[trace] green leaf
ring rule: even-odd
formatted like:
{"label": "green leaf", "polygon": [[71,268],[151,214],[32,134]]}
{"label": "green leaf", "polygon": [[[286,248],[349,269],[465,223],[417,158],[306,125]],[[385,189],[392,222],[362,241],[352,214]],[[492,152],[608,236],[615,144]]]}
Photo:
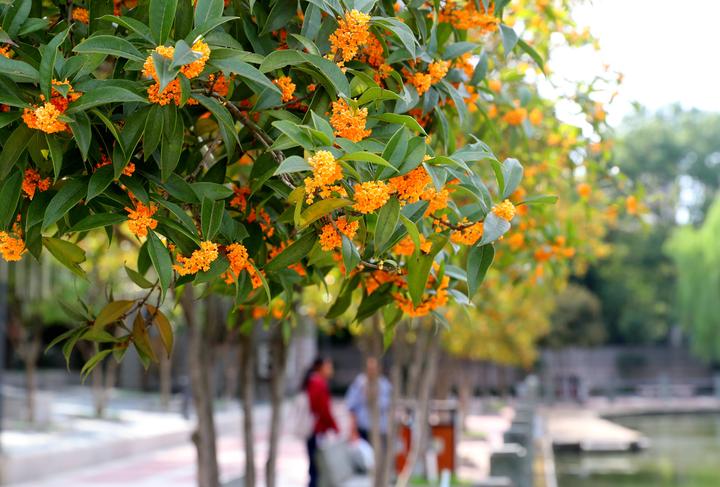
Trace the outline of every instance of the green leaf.
{"label": "green leaf", "polygon": [[220,104],[217,100],[203,95],[195,94],[194,98],[198,100],[203,106],[209,110],[218,122],[220,127],[226,151],[228,154],[232,154],[236,143],[240,145],[240,141],[235,126],[234,120],[227,108]]}
{"label": "green leaf", "polygon": [[404,215],[400,214],[399,218],[405,227],[409,236],[413,242],[416,255],[420,251],[421,247],[421,241],[419,232],[415,223]]}
{"label": "green leaf", "polygon": [[245,56],[242,52],[231,49],[216,49],[211,52],[210,64],[222,71],[226,76],[235,75],[245,80],[259,85],[266,89],[269,89],[279,94],[280,92],[276,85],[266,76],[259,70],[245,61]]}
{"label": "green leaf", "polygon": [[21,190],[23,178],[23,174],[21,170],[16,170],[0,185],[0,231],[4,231],[8,229],[14,221],[16,214],[16,210],[21,194]]}
{"label": "green leaf", "polygon": [[470,299],[475,295],[487,272],[493,260],[495,252],[492,244],[485,244],[487,245],[474,246],[468,250],[467,267],[466,271],[467,273],[468,292]]}
{"label": "green leaf", "polygon": [[173,350],[174,338],[173,329],[168,319],[162,311],[149,304],[145,304],[149,314],[153,317],[153,321],[158,330],[163,346],[169,358]]}
{"label": "green leaf", "polygon": [[361,259],[358,251],[356,247],[350,239],[345,235],[341,233],[342,242],[341,253],[342,253],[344,268],[345,266],[345,276],[349,275],[351,271],[355,269],[359,263]]}
{"label": "green leaf", "polygon": [[[150,43],[154,43],[151,32],[148,26],[132,17],[126,16],[104,15],[98,19],[100,20],[117,24],[137,34]],[[111,38],[115,36],[107,36]]]}
{"label": "green leaf", "polygon": [[177,7],[177,0],[150,0],[149,9],[149,26],[154,39],[160,45],[164,44],[167,40],[173,24]]}
{"label": "green leaf", "polygon": [[33,67],[29,64],[23,61],[7,58],[4,56],[0,56],[0,72],[6,77],[17,82],[23,82],[38,83],[40,76],[38,70]]}
{"label": "green leaf", "polygon": [[82,232],[98,228],[120,224],[127,220],[127,216],[119,213],[97,213],[88,216],[76,223],[69,231],[74,233],[77,232]]}
{"label": "green leaf", "polygon": [[51,99],[52,80],[54,77],[54,68],[56,64],[58,52],[58,48],[64,41],[68,34],[69,30],[65,29],[53,37],[53,38],[47,45],[43,46],[39,49],[41,57],[39,72],[40,80],[40,85],[41,91],[47,101]]}
{"label": "green leaf", "polygon": [[526,205],[543,204],[555,204],[558,200],[558,196],[554,195],[536,195],[538,196],[529,197],[517,205],[528,204]]}
{"label": "green leaf", "polygon": [[110,164],[101,167],[95,170],[90,179],[87,190],[87,201],[91,200],[95,197],[103,193],[107,187],[111,184],[114,178],[114,167]]}
{"label": "green leaf", "polygon": [[517,159],[509,158],[504,160],[501,167],[504,181],[504,188],[502,192],[502,199],[507,198],[518,188],[523,176],[523,168]]}
{"label": "green leaf", "polygon": [[371,20],[372,25],[377,25],[392,32],[401,42],[412,58],[416,58],[416,49],[417,41],[410,27],[396,18],[392,17],[372,17]]}
{"label": "green leaf", "polygon": [[174,53],[170,67],[173,68],[177,68],[191,63],[202,57],[201,53],[193,51],[190,45],[184,40],[179,40],[175,45]]}
{"label": "green leaf", "polygon": [[[187,35],[186,39],[189,43],[199,38],[205,36],[209,32],[221,25],[232,20],[238,19],[241,17],[225,16],[221,16],[210,19],[203,23],[198,25]],[[176,25],[176,31],[177,29],[177,23]]]}
{"label": "green leaf", "polygon": [[415,118],[408,115],[404,115],[392,113],[382,113],[384,114],[372,115],[371,118],[383,121],[394,124],[400,124],[404,125],[413,131],[426,135],[425,131]]}
{"label": "green leaf", "polygon": [[130,102],[145,104],[149,103],[147,99],[127,89],[116,86],[100,86],[93,89],[89,92],[84,93],[80,98],[71,104],[65,114],[70,114],[81,111],[85,111],[93,107],[101,105],[106,105],[111,103]]}
{"label": "green leaf", "polygon": [[516,33],[513,28],[508,26],[504,24],[501,24],[500,27],[501,36],[504,49],[504,55],[506,56],[513,50],[519,39]]}
{"label": "green leaf", "polygon": [[[66,331],[53,339],[46,348],[44,353],[47,354],[47,352],[59,343],[64,341],[70,338],[74,334],[78,333],[78,328],[72,328]],[[70,317],[75,319],[75,316]],[[82,317],[79,318],[82,319]]]}
{"label": "green leaf", "polygon": [[377,312],[381,308],[393,302],[394,300],[392,293],[389,292],[390,284],[385,284],[371,294],[364,297],[358,308],[354,321],[360,322],[368,318]]}
{"label": "green leaf", "polygon": [[184,124],[182,116],[179,115],[174,107],[166,106],[164,114],[163,131],[163,135],[161,139],[160,156],[160,165],[162,180],[166,181],[178,165],[182,151],[184,140]]}
{"label": "green leaf", "polygon": [[297,156],[290,156],[282,161],[281,163],[273,174],[276,175],[294,173],[311,170],[311,168],[304,158]]}
{"label": "green leaf", "polygon": [[517,46],[519,47],[531,57],[540,68],[545,73],[544,61],[538,52],[532,47],[521,39],[517,39]]}
{"label": "green leaf", "polygon": [[153,231],[148,232],[147,246],[149,256],[159,278],[162,294],[161,299],[164,299],[166,293],[171,283],[173,276],[172,261],[168,250]]}
{"label": "green leaf", "polygon": [[148,361],[157,362],[158,360],[150,341],[150,338],[146,323],[140,311],[139,310],[133,322],[132,336],[134,345],[146,369],[149,365]]}
{"label": "green leaf", "polygon": [[[105,54],[141,62],[145,61],[145,56],[131,43],[122,37],[110,35],[97,35],[88,38],[73,48],[73,52],[80,54]],[[129,17],[122,17],[128,21],[133,20]]]}
{"label": "green leaf", "polygon": [[23,122],[7,137],[0,153],[0,179],[5,179],[29,143],[32,138],[33,133],[32,129],[28,128]]}
{"label": "green leaf", "polygon": [[75,274],[83,278],[86,272],[78,265],[86,260],[85,253],[80,247],[70,242],[54,237],[42,237],[43,244],[56,259]]}
{"label": "green leaf", "polygon": [[199,26],[204,24],[211,20],[222,16],[224,7],[224,3],[223,0],[197,0],[194,16],[194,25]]}
{"label": "green leaf", "polygon": [[224,212],[224,206],[225,204],[223,200],[212,200],[208,198],[204,198],[202,201],[201,212],[201,223],[203,238],[205,240],[213,240],[219,231],[220,229]]}
{"label": "green leaf", "polygon": [[478,245],[482,245],[493,242],[508,231],[512,225],[508,221],[499,217],[492,212],[489,212],[486,217],[483,224],[483,235]]}
{"label": "green leaf", "polygon": [[342,315],[349,307],[352,301],[353,291],[358,288],[358,286],[360,279],[360,273],[354,275],[351,279],[345,281],[342,286],[337,298],[328,311],[325,317],[328,319],[335,319]]}
{"label": "green leaf", "polygon": [[27,20],[31,10],[32,4],[32,0],[15,0],[11,2],[2,2],[5,4],[5,8],[2,25],[2,28],[10,38],[14,38],[18,33],[23,23]]}
{"label": "green leaf", "polygon": [[349,161],[356,161],[367,162],[389,168],[393,170],[394,172],[398,172],[398,169],[382,157],[378,155],[368,152],[361,151],[359,152],[355,152],[348,154],[346,154],[340,158],[340,160]]}
{"label": "green leaf", "polygon": [[119,320],[131,310],[135,304],[135,300],[119,300],[117,301],[112,301],[105,305],[101,311],[98,314],[93,324],[93,329],[104,329],[106,326]]}
{"label": "green leaf", "polygon": [[78,112],[68,124],[72,132],[75,141],[81,153],[83,160],[87,160],[89,150],[92,139],[91,126],[90,120],[87,114],[83,112]]}
{"label": "green leaf", "polygon": [[152,52],[151,56],[158,79],[159,89],[162,92],[168,85],[168,84],[176,78],[179,72],[179,67],[173,67],[173,63],[172,60],[168,59],[156,52]]}
{"label": "green leaf", "polygon": [[297,12],[297,2],[293,0],[287,0],[275,2],[259,35],[262,36],[278,30],[288,25],[295,16]]}
{"label": "green leaf", "polygon": [[205,182],[196,182],[191,185],[192,189],[197,196],[198,200],[202,201],[204,197],[213,200],[224,199],[234,195],[233,190],[223,185],[215,183]]}
{"label": "green leaf", "polygon": [[143,275],[136,271],[126,266],[124,266],[126,273],[131,280],[138,286],[143,289],[149,289],[154,286],[151,282],[146,279]]}
{"label": "green leaf", "polygon": [[65,214],[86,196],[87,192],[87,179],[72,179],[67,181],[64,185],[53,198],[48,205],[44,215],[42,226],[43,231],[65,216]]}
{"label": "green leaf", "polygon": [[338,209],[351,205],[353,202],[350,200],[342,198],[329,198],[316,202],[301,212],[299,224],[300,228],[304,228],[319,219]]}
{"label": "green leaf", "polygon": [[85,363],[80,372],[82,383],[86,379],[97,365],[113,351],[112,349],[107,349],[100,351],[94,355]]}
{"label": "green leaf", "polygon": [[162,206],[169,210],[179,221],[182,226],[193,236],[197,239],[198,237],[197,229],[193,220],[183,208],[173,203],[162,198],[158,198],[156,201]]}
{"label": "green leaf", "polygon": [[313,232],[308,232],[290,245],[265,265],[264,270],[268,272],[273,272],[278,271],[298,262],[303,258],[308,255],[317,240],[317,235]]}
{"label": "green leaf", "polygon": [[438,234],[430,235],[427,240],[432,242],[432,246],[429,253],[417,252],[408,259],[408,291],[413,302],[416,306],[420,304],[432,266],[435,257],[446,244],[448,240],[448,236]]}
{"label": "green leaf", "polygon": [[319,56],[292,50],[281,50],[270,53],[263,61],[260,67],[261,72],[266,73],[277,69],[281,69],[289,65],[296,65],[306,63],[311,65],[330,84],[335,98],[339,95],[346,97],[350,96],[350,87],[345,75],[335,63],[329,60]]}
{"label": "green leaf", "polygon": [[[279,120],[272,122],[272,125],[279,130],[297,145],[299,145],[308,150],[315,150],[316,145],[306,130],[294,123],[287,120]],[[274,147],[278,145],[278,141],[272,146]],[[293,144],[288,147],[294,146]]]}
{"label": "green leaf", "polygon": [[400,212],[400,205],[399,200],[395,197],[391,197],[385,205],[379,210],[375,230],[374,241],[377,254],[381,254],[385,251],[398,223]]}

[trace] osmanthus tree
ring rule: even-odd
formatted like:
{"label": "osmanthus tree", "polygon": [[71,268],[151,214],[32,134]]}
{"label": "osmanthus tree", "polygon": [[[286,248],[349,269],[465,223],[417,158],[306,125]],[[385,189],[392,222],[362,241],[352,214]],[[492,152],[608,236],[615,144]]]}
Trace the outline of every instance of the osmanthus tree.
{"label": "osmanthus tree", "polygon": [[[511,29],[501,24],[493,5],[448,3],[439,7],[416,3],[398,9],[384,3],[272,2],[164,1],[156,0],[135,5],[104,3],[47,5],[18,0],[3,9],[2,123],[6,138],[0,158],[2,250],[6,260],[18,260],[27,252],[38,258],[44,248],[79,275],[83,273],[82,238],[97,229],[111,235],[123,224],[141,242],[135,267],[127,275],[148,293],[141,299],[112,301],[64,339],[82,338],[106,343],[87,369],[114,351],[120,353],[132,344],[146,362],[153,357],[146,347],[149,326],[157,326],[169,349],[172,330],[158,306],[169,289],[189,284],[234,295],[236,305],[262,305],[280,293],[292,296],[298,283],[321,282],[328,271],[340,267],[350,291],[362,283],[364,317],[384,308],[387,321],[426,314],[445,303],[463,276],[446,272],[444,263],[456,245],[486,245],[506,233],[517,208],[506,199],[519,185],[523,168],[514,158],[500,163],[487,145],[477,140],[458,147],[448,122],[467,115],[465,100],[485,76],[483,63],[473,68],[467,55],[481,46],[466,40],[468,30],[501,31],[506,42],[512,43]],[[494,165],[499,191],[494,199],[475,168],[480,162]],[[118,337],[111,332],[130,316],[134,324]],[[423,128],[421,120],[431,113],[433,123]]]}

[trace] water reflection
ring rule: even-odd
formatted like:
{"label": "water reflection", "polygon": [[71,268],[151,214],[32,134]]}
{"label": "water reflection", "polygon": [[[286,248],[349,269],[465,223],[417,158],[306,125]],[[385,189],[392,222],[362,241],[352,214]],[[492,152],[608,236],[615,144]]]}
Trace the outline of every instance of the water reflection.
{"label": "water reflection", "polygon": [[617,454],[583,454],[559,453],[556,458],[559,487],[680,487],[720,487],[720,414],[688,414],[629,417],[614,420],[620,424],[640,431],[650,439],[650,447],[642,452]]}

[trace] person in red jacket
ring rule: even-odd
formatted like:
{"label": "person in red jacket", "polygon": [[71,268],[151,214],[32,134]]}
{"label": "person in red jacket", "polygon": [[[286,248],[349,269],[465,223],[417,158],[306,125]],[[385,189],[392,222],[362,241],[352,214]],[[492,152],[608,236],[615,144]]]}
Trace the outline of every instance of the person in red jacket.
{"label": "person in red jacket", "polygon": [[313,434],[307,440],[307,448],[309,460],[309,472],[310,478],[309,487],[318,487],[318,472],[315,458],[318,444],[318,437],[331,432],[338,432],[339,430],[331,409],[331,400],[328,383],[334,372],[332,361],[327,358],[317,358],[307,373],[304,383],[304,388],[308,396],[309,409],[315,420]]}

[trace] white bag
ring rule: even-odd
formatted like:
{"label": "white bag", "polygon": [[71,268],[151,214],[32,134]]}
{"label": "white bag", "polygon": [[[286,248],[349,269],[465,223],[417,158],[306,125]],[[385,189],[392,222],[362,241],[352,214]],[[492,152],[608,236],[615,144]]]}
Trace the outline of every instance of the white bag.
{"label": "white bag", "polygon": [[361,438],[357,438],[349,443],[350,454],[355,472],[366,474],[374,470],[374,451],[369,442]]}
{"label": "white bag", "polygon": [[296,395],[292,403],[292,411],[290,416],[293,432],[295,436],[301,439],[306,440],[311,437],[314,431],[316,420],[310,409],[308,396],[306,392],[302,391]]}

